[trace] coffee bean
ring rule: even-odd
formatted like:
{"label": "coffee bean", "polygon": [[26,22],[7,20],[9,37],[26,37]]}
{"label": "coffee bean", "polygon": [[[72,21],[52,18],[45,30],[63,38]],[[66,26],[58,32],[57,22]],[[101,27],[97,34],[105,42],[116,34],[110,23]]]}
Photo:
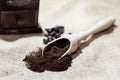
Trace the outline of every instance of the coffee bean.
{"label": "coffee bean", "polygon": [[55,30],[56,27],[53,27],[52,29],[51,27],[52,31],[56,31]]}
{"label": "coffee bean", "polygon": [[59,27],[59,33],[63,34],[64,32],[64,27],[62,26],[57,26],[58,29]]}
{"label": "coffee bean", "polygon": [[55,31],[51,31],[53,32],[49,33],[50,36],[55,36],[56,32]]}
{"label": "coffee bean", "polygon": [[64,30],[63,29],[59,29],[59,31],[62,35],[64,32]]}
{"label": "coffee bean", "polygon": [[51,42],[53,39],[53,37],[51,36],[46,37],[48,38],[48,42]]}
{"label": "coffee bean", "polygon": [[59,29],[58,25],[55,29],[55,30],[58,34],[59,31]]}
{"label": "coffee bean", "polygon": [[52,36],[48,36],[48,38],[52,38]]}
{"label": "coffee bean", "polygon": [[44,38],[43,41],[44,44],[47,44],[48,42],[48,38]]}
{"label": "coffee bean", "polygon": [[58,26],[59,28],[60,29],[64,30],[64,26]]}
{"label": "coffee bean", "polygon": [[73,33],[67,33],[71,35]]}
{"label": "coffee bean", "polygon": [[48,34],[52,32],[54,30],[50,29],[45,29],[48,33]]}
{"label": "coffee bean", "polygon": [[60,33],[56,33],[55,36],[55,38],[57,38],[61,36],[61,34]]}
{"label": "coffee bean", "polygon": [[43,40],[44,44],[48,44],[46,43],[50,42],[55,39],[60,37],[64,32],[64,26],[56,26],[56,27],[44,29],[47,31],[47,35],[46,33],[45,35],[47,38]]}

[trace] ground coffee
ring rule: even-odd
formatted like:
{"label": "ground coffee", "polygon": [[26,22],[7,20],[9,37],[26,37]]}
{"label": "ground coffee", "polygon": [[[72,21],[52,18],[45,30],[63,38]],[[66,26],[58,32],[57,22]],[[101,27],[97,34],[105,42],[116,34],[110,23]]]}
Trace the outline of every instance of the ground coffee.
{"label": "ground coffee", "polygon": [[68,49],[70,45],[70,43],[67,39],[65,40],[66,39],[62,39],[60,40],[56,42],[55,42],[44,49],[44,53],[43,54],[45,56],[42,56],[42,50],[40,48],[38,52],[32,52],[28,57],[27,55],[23,61],[24,61],[28,64],[26,64],[29,69],[33,71],[40,72],[42,72],[46,70],[51,71],[63,71],[68,69],[69,66],[70,68],[72,61],[72,57],[70,55],[68,56],[63,57],[62,59],[58,60],[58,57],[59,59],[61,55],[65,53]]}

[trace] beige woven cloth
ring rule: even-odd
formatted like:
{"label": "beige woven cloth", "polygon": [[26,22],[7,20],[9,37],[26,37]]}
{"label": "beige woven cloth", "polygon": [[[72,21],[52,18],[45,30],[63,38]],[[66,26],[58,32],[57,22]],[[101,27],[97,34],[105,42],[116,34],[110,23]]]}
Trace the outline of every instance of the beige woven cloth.
{"label": "beige woven cloth", "polygon": [[30,54],[30,52],[35,51],[37,51],[39,48],[44,46],[42,42],[43,35],[39,34],[18,35],[0,35],[0,80],[120,80],[120,28],[120,0],[40,0],[40,12],[39,21],[43,29],[44,29],[48,27],[53,27],[57,25],[64,25],[65,27],[65,35],[69,32],[76,33],[86,30],[90,28],[100,20],[110,15],[112,15],[117,18],[116,25],[117,27],[113,29],[112,28],[104,32],[98,34],[93,37],[86,43],[81,46],[82,50],[82,53],[80,51],[79,49],[76,54],[81,53],[78,55],[76,57],[73,61],[72,66],[67,71],[59,72],[54,72],[46,71],[42,73],[39,73],[33,72],[26,68],[25,64],[22,60],[24,59],[26,55]]}

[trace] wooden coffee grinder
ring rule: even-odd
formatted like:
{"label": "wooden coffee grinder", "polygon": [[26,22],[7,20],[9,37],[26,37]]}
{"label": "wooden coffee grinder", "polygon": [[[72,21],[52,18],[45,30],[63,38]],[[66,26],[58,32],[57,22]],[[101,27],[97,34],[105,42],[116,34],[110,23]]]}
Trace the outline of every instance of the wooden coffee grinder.
{"label": "wooden coffee grinder", "polygon": [[39,1],[41,0],[0,0],[0,34],[19,34],[34,33],[40,33],[42,32],[41,28],[38,23],[38,19],[39,5]]}

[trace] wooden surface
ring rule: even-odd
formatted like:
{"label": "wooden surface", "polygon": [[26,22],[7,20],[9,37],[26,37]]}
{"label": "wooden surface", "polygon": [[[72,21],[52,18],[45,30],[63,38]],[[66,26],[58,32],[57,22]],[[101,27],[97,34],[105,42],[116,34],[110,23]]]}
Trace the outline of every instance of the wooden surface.
{"label": "wooden surface", "polygon": [[46,71],[42,73],[36,73],[31,71],[27,69],[24,62],[22,61],[26,55],[33,51],[37,51],[39,47],[43,47],[42,41],[43,37],[42,34],[38,34],[18,35],[0,35],[0,80],[119,80],[120,78],[120,26],[120,0],[41,0],[40,12],[39,21],[43,29],[49,27],[53,27],[57,25],[64,25],[65,27],[65,34],[70,33],[68,32],[77,33],[83,31],[84,31],[90,28],[100,20],[110,15],[116,17],[116,21],[115,25],[111,28],[101,33],[95,35],[87,42],[81,45],[81,51],[80,48],[74,56],[74,59],[72,65],[67,71],[61,72],[54,72]]}

